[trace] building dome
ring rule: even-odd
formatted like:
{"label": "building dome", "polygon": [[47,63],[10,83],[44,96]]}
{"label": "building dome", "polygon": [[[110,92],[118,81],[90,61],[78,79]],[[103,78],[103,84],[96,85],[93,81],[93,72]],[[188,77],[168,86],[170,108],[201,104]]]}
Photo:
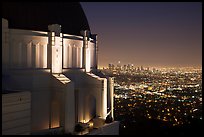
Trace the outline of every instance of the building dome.
{"label": "building dome", "polygon": [[62,33],[70,34],[75,35],[80,35],[80,31],[83,30],[90,30],[88,22],[80,3],[76,2],[27,2],[23,1],[25,2],[2,2],[2,18],[4,18],[8,20],[9,24],[9,28],[18,29],[34,30],[39,31],[48,31],[48,25],[53,24],[58,24],[62,26],[61,31],[62,29]]}

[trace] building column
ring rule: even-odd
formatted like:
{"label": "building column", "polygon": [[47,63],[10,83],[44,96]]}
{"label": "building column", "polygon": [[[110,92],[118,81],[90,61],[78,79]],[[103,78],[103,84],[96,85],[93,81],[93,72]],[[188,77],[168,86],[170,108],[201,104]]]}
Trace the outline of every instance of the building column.
{"label": "building column", "polygon": [[109,83],[108,81],[109,85],[108,86],[109,90],[109,94],[110,106],[111,113],[110,114],[114,121],[114,111],[113,113],[114,109],[113,107],[114,105],[114,78],[113,77],[109,77],[108,79]]}
{"label": "building column", "polygon": [[97,34],[93,34],[92,36],[93,36],[94,41],[95,40],[94,44],[95,42],[94,53],[94,69],[97,70],[98,66],[98,47],[97,38]]}
{"label": "building column", "polygon": [[36,68],[36,47],[32,41],[31,46],[31,52],[32,52],[31,56],[31,60],[32,68]]}
{"label": "building column", "polygon": [[107,113],[107,80],[108,79],[104,78],[102,84],[103,84],[102,93],[102,113],[101,117],[104,119],[106,119]]}
{"label": "building column", "polygon": [[65,89],[64,99],[65,101],[65,123],[64,121],[65,125],[65,133],[67,133],[74,132],[75,124],[76,113],[75,112],[75,105],[76,101],[75,100],[75,95],[74,84],[75,83],[72,82],[68,83]]}
{"label": "building column", "polygon": [[88,46],[89,37],[90,33],[88,30],[84,30],[86,31],[81,31],[81,33],[83,36],[83,54],[82,52],[83,57],[82,64],[82,68],[85,69],[85,72],[89,72],[90,70],[90,66],[91,68],[90,64],[90,60],[89,55],[90,57],[90,52]]}
{"label": "building column", "polygon": [[72,68],[76,68],[76,54],[75,43],[72,47]]}
{"label": "building column", "polygon": [[23,68],[27,68],[27,44],[25,43],[21,43],[23,44],[22,47],[22,66]]}
{"label": "building column", "polygon": [[50,51],[47,51],[51,53],[47,53],[52,55],[48,55],[49,61],[49,63],[48,63],[51,68],[51,72],[54,73],[62,73],[62,52],[63,40],[63,36],[61,32],[61,26],[57,24],[51,24],[53,25],[49,25],[48,28],[50,32],[51,35],[49,35],[49,45],[51,52]]}
{"label": "building column", "polygon": [[35,68],[40,68],[40,45],[41,44],[37,43],[35,45],[35,52],[36,50],[35,57]]}
{"label": "building column", "polygon": [[72,62],[72,47],[69,43],[68,48],[68,57],[67,55],[68,59],[68,68],[72,68],[73,67]]}
{"label": "building column", "polygon": [[7,20],[3,18],[2,19],[2,70],[7,69],[9,65],[9,31],[8,24],[8,20]]}
{"label": "building column", "polygon": [[18,56],[17,59],[18,57],[17,62],[17,68],[21,68],[22,66],[22,50],[23,46],[21,42],[17,44],[19,45],[17,47],[18,49],[17,54]]}
{"label": "building column", "polygon": [[29,42],[26,47],[27,47],[27,67],[30,68],[32,67],[32,44],[33,43]]}

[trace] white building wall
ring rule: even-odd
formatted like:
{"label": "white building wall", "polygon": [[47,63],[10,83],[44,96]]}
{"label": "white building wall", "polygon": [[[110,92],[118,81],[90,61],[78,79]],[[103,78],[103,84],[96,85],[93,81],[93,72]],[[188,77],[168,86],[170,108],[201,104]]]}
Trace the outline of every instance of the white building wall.
{"label": "white building wall", "polygon": [[[75,123],[75,116],[76,118],[75,111],[75,100],[74,83],[72,82],[62,74],[61,73],[59,77],[59,75],[54,77],[53,75],[52,80],[52,82],[51,91],[50,91],[52,94],[50,98],[51,100],[51,109],[50,116],[51,114],[50,123],[50,128],[54,128],[63,127],[66,133],[69,133],[74,131]],[[64,79],[68,80],[65,83]]]}
{"label": "white building wall", "polygon": [[[9,53],[7,54],[3,54],[3,64],[8,63],[13,68],[24,68],[23,70],[13,70],[11,73],[12,79],[15,83],[10,83],[10,87],[21,90],[28,90],[32,92],[31,107],[31,111],[32,115],[31,120],[31,131],[36,132],[55,127],[55,120],[58,126],[64,126],[66,131],[73,131],[75,121],[76,123],[75,117],[78,118],[77,122],[87,122],[95,116],[99,116],[105,119],[107,112],[107,79],[103,78],[89,76],[85,73],[80,73],[75,76],[74,85],[63,86],[53,78],[50,73],[51,63],[51,48],[48,44],[48,36],[52,33],[38,31],[11,29],[7,29],[8,27],[6,20],[2,20],[2,39],[3,53]],[[87,56],[85,65],[90,69],[97,65],[95,64],[95,43],[89,41],[86,45],[87,47],[85,56],[83,56],[83,37],[75,36],[70,36],[64,33],[63,44],[63,58],[61,63],[63,63],[63,68],[82,68],[83,62],[83,57]],[[75,104],[73,103],[76,95],[77,90],[77,99],[76,104],[77,114],[75,114]],[[38,69],[26,70],[25,68],[37,68]]]}
{"label": "white building wall", "polygon": [[[48,32],[33,31],[29,30],[9,29],[9,46],[6,46],[5,50],[10,52],[9,53],[4,59],[10,60],[10,65],[14,68],[32,68],[44,68],[49,68],[48,63],[48,57],[49,52],[47,51],[48,41]],[[83,54],[83,40],[78,39],[64,38],[63,39],[63,68],[82,68]],[[88,58],[89,62],[88,64],[92,69],[95,65],[95,43],[90,41],[88,41],[88,53],[90,57]],[[6,33],[3,33],[3,41],[7,40],[5,39]],[[4,30],[6,30],[5,27],[7,25],[4,25]]]}
{"label": "white building wall", "polygon": [[50,85],[50,94],[51,92],[50,99],[50,114],[49,112],[50,118],[50,123],[49,128],[57,128],[61,126],[64,126],[64,114],[62,113],[65,113],[64,108],[65,101],[64,97],[65,95],[64,91],[65,92],[63,84],[58,80],[52,77],[52,85]]}
{"label": "white building wall", "polygon": [[76,99],[77,107],[77,117],[78,117],[77,121],[80,122],[85,123],[92,119],[94,116],[99,117],[106,118],[107,110],[107,82],[105,78],[93,77],[82,72],[76,71],[71,74],[73,72],[68,71],[67,73],[65,72],[64,72],[67,77],[71,77],[72,79],[75,83],[75,88],[77,92],[77,101]]}
{"label": "white building wall", "polygon": [[75,122],[75,116],[76,118],[75,109],[75,102],[74,83],[71,82],[66,85],[65,86],[65,93],[64,97],[65,101],[65,114],[64,112],[65,116],[65,131],[66,133],[70,132],[74,132]]}
{"label": "white building wall", "polygon": [[50,88],[51,82],[50,75],[45,73],[39,72],[40,73],[35,73],[33,74],[32,87],[32,132],[40,131],[41,130],[45,129],[49,129],[50,121],[50,107],[51,99],[50,101],[51,91],[51,86]]}
{"label": "white building wall", "polygon": [[10,64],[12,68],[30,68],[31,66],[35,68],[47,68],[47,49],[48,39],[47,34],[43,32],[39,32],[26,30],[10,29],[9,32],[9,54]]}
{"label": "white building wall", "polygon": [[88,45],[90,53],[90,67],[93,68],[95,67],[95,43],[94,43],[90,41],[89,40]]}
{"label": "white building wall", "polygon": [[74,91],[74,87],[73,83],[63,84],[61,82],[51,75],[47,68],[46,70],[40,69],[42,70],[13,70],[11,73],[13,81],[18,84],[11,84],[11,88],[15,89],[24,90],[28,90],[32,92],[31,107],[31,130],[32,134],[38,133],[38,132],[53,128],[62,127],[64,128],[66,132],[72,132],[74,131],[75,121],[75,106]]}
{"label": "white building wall", "polygon": [[78,122],[86,123],[90,120],[94,118],[96,115],[96,117],[100,117],[101,115],[101,100],[100,89],[100,85],[92,84],[88,83],[90,84],[85,84],[88,86],[86,87],[82,87],[78,88],[78,102],[77,100],[78,108]]}
{"label": "white building wall", "polygon": [[84,114],[84,109],[85,111],[84,104],[84,97],[82,96],[86,96],[84,94],[86,93],[83,93],[87,91],[86,90],[82,88],[77,88],[78,95],[77,96],[77,103],[76,101],[77,105],[77,109],[76,107],[77,111],[77,122],[84,122],[85,119]]}
{"label": "white building wall", "polygon": [[16,92],[18,93],[2,94],[2,135],[20,135],[27,134],[27,135],[31,134],[31,93],[29,92]]}
{"label": "white building wall", "polygon": [[82,68],[82,53],[83,41],[81,40],[77,40],[65,38],[63,38],[63,68]]}
{"label": "white building wall", "polygon": [[10,78],[12,82],[8,85],[9,88],[19,90],[27,91],[31,91],[32,94],[31,99],[31,131],[33,132],[49,128],[49,124],[50,106],[50,84],[51,86],[50,79],[50,73],[45,70],[12,70],[10,73]]}

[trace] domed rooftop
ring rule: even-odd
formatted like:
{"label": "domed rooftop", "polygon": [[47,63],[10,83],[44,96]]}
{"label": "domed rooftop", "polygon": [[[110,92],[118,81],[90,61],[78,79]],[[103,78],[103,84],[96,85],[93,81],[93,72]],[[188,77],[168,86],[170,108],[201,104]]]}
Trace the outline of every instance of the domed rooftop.
{"label": "domed rooftop", "polygon": [[80,35],[80,31],[83,30],[90,30],[88,22],[80,3],[76,2],[27,2],[23,1],[25,2],[2,2],[2,18],[8,19],[9,23],[9,28],[18,29],[24,29],[40,31],[48,31],[48,25],[53,24],[58,24],[62,26],[61,31],[62,29],[62,33],[70,34],[75,35]]}

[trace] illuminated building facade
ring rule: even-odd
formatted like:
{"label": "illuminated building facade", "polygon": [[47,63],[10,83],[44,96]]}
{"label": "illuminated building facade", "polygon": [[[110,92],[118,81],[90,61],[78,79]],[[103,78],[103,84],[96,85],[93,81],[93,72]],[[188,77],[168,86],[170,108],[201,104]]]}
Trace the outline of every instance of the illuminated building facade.
{"label": "illuminated building facade", "polygon": [[[30,134],[40,134],[47,133],[54,129],[64,130],[67,133],[74,133],[76,124],[79,123],[85,123],[94,127],[97,123],[92,122],[99,118],[102,122],[109,116],[113,118],[113,78],[105,76],[97,70],[97,34],[91,34],[90,29],[84,30],[83,29],[76,35],[67,33],[63,33],[63,26],[60,24],[47,24],[47,32],[43,27],[42,31],[30,29],[27,27],[24,29],[18,26],[12,26],[12,21],[16,21],[11,18],[11,26],[10,23],[10,15],[2,18],[2,86],[3,84],[2,92],[10,90],[30,91],[31,95],[31,105]],[[96,132],[98,134],[118,134],[119,126],[118,122],[112,122],[113,127],[111,128],[104,128],[105,132],[104,133]],[[99,128],[103,127],[106,124],[102,124]],[[115,131],[111,130],[114,127]],[[13,7],[11,9],[15,11]]]}

